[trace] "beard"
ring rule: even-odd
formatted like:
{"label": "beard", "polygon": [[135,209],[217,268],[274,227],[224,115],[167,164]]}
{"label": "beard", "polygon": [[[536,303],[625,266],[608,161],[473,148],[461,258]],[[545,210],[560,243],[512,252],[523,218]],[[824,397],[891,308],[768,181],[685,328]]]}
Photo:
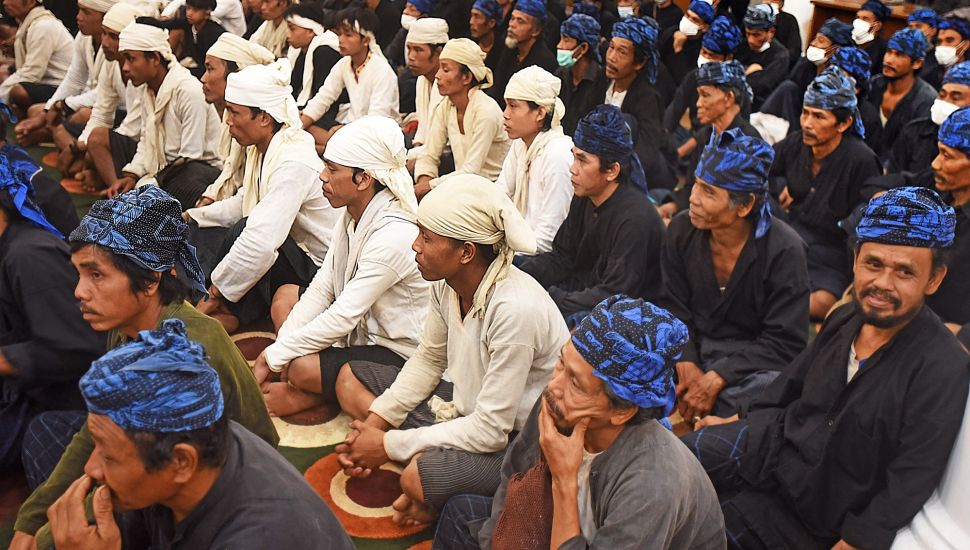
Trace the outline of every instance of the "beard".
{"label": "beard", "polygon": [[507,48],[512,49],[516,48],[517,47],[519,42],[514,38],[511,38],[513,37],[507,35],[504,40],[504,42]]}
{"label": "beard", "polygon": [[[880,290],[869,286],[858,293],[853,289],[854,304],[858,313],[865,323],[881,329],[889,329],[900,325],[912,319],[919,310],[919,308],[909,311],[897,313],[902,304],[898,297]],[[893,313],[886,315],[880,315],[869,312],[861,301],[868,296],[876,296],[890,303],[892,306]]]}
{"label": "beard", "polygon": [[565,414],[558,405],[548,388],[543,390],[542,397],[548,408],[548,411],[558,431],[563,435],[568,437],[572,434],[574,426],[564,427],[560,425],[565,419]]}

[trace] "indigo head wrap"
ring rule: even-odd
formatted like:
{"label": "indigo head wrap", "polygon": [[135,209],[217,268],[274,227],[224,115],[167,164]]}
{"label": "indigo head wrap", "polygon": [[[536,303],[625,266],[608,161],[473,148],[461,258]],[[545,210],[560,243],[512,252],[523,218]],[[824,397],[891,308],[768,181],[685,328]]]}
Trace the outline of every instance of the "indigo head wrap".
{"label": "indigo head wrap", "polygon": [[768,198],[768,173],[774,158],[774,149],[763,140],[745,135],[738,127],[723,132],[704,149],[695,171],[695,176],[706,183],[731,191],[761,194],[764,200],[756,222],[755,238],[761,238],[769,229],[771,222],[771,210]]}
{"label": "indigo head wrap", "polygon": [[887,49],[893,49],[908,56],[913,60],[925,59],[926,50],[928,45],[925,36],[921,31],[911,28],[904,28],[894,33],[887,43]]}
{"label": "indigo head wrap", "polygon": [[914,10],[907,19],[907,22],[917,22],[930,25],[935,28],[939,25],[939,17],[935,10],[928,8],[920,8]]}
{"label": "indigo head wrap", "polygon": [[776,23],[776,16],[773,10],[769,4],[758,4],[748,8],[745,15],[743,23],[746,28],[758,30],[766,30],[775,27]]}
{"label": "indigo head wrap", "polygon": [[153,433],[168,433],[195,430],[210,426],[222,417],[224,406],[219,377],[215,371],[206,361],[202,347],[187,338],[184,322],[177,319],[166,319],[159,330],[141,330],[137,339],[123,346],[113,349],[94,362],[78,383],[90,413],[108,416],[113,422],[126,431],[143,431]]}
{"label": "indigo head wrap", "polygon": [[501,6],[494,0],[476,0],[472,8],[481,12],[487,18],[499,21],[503,20],[503,11]]}
{"label": "indigo head wrap", "polygon": [[675,387],[671,362],[678,358],[689,337],[687,327],[669,312],[641,299],[633,299],[623,295],[615,295],[599,303],[577,328],[570,339],[583,359],[592,365],[594,375],[602,380],[615,395],[642,408],[662,407],[664,418],[672,412],[675,402]]}
{"label": "indigo head wrap", "polygon": [[[9,197],[10,201],[7,205],[17,211],[21,216],[55,235],[59,238],[63,238],[63,234],[48,221],[42,209],[35,199],[35,192],[31,181],[33,176],[41,169],[33,161],[26,158],[12,158],[5,150],[0,156],[0,191],[5,192]],[[0,110],[7,108],[5,104],[0,103]]]}
{"label": "indigo head wrap", "polygon": [[718,16],[713,22],[708,30],[704,35],[702,41],[702,46],[708,50],[721,55],[733,54],[736,49],[740,44],[742,39],[741,31],[726,16]]}
{"label": "indigo head wrap", "polygon": [[583,1],[574,4],[573,11],[573,15],[580,14],[587,15],[596,19],[600,18],[601,11],[593,2]]}
{"label": "indigo head wrap", "polygon": [[422,14],[430,14],[434,9],[437,0],[407,0],[407,3],[411,4]]}
{"label": "indigo head wrap", "polygon": [[869,82],[871,62],[868,53],[864,50],[860,48],[852,46],[845,46],[837,49],[830,59],[830,64],[840,68],[851,76],[859,86],[863,96],[867,94],[869,90]]}
{"label": "indigo head wrap", "polygon": [[609,160],[623,163],[628,160],[631,172],[629,176],[632,184],[645,193],[648,192],[646,180],[641,163],[634,149],[634,143],[631,130],[619,108],[613,105],[600,104],[580,120],[574,133],[573,140],[576,147],[582,150]]}
{"label": "indigo head wrap", "polygon": [[956,222],[954,209],[945,203],[935,191],[922,187],[902,187],[892,189],[880,196],[870,200],[856,230],[858,242],[875,242],[884,244],[930,248],[942,248],[953,244]]}
{"label": "indigo head wrap", "polygon": [[970,61],[964,61],[954,65],[947,70],[943,77],[942,84],[953,83],[966,85],[970,86]]}
{"label": "indigo head wrap", "polygon": [[746,79],[744,66],[737,60],[733,59],[725,62],[712,62],[701,65],[697,70],[697,85],[711,85],[728,87],[734,90],[737,102],[740,106],[742,102],[741,94],[745,94],[749,101],[753,100],[753,92]]}
{"label": "indigo head wrap", "polygon": [[612,32],[613,37],[626,39],[631,41],[638,52],[644,56],[646,63],[642,71],[651,84],[656,83],[659,60],[659,55],[656,44],[658,37],[658,27],[650,23],[647,18],[628,17],[619,20],[613,25]]}
{"label": "indigo head wrap", "polygon": [[126,256],[142,268],[164,273],[176,266],[189,281],[194,289],[207,294],[205,279],[194,248],[186,240],[187,225],[181,215],[181,207],[178,200],[156,185],[145,185],[107,200],[98,200],[90,209],[70,236],[70,241],[95,244],[105,247],[115,254]]}
{"label": "indigo head wrap", "polygon": [[804,97],[804,105],[815,108],[831,111],[838,108],[847,109],[853,113],[853,128],[849,130],[862,138],[866,135],[858,108],[858,100],[856,95],[854,79],[846,75],[840,68],[830,65],[821,72],[807,88]]}
{"label": "indigo head wrap", "polygon": [[877,0],[868,0],[858,9],[861,11],[863,10],[872,12],[879,21],[884,22],[891,14],[891,8]]}
{"label": "indigo head wrap", "polygon": [[574,13],[561,24],[560,29],[561,35],[575,39],[580,43],[586,43],[591,50],[598,52],[598,45],[601,27],[598,21],[592,17],[588,15]]}
{"label": "indigo head wrap", "polygon": [[970,24],[968,24],[966,20],[958,17],[947,17],[938,23],[938,30],[943,30],[947,29],[955,31],[960,34],[964,40],[970,39]]}
{"label": "indigo head wrap", "polygon": [[819,32],[830,39],[834,43],[840,46],[850,46],[854,44],[851,36],[852,30],[852,26],[832,17],[825,21],[819,30]]}
{"label": "indigo head wrap", "polygon": [[715,14],[713,6],[709,3],[702,0],[693,0],[688,7],[688,11],[693,12],[708,25],[715,19]]}
{"label": "indigo head wrap", "polygon": [[962,152],[966,155],[970,156],[970,105],[959,109],[950,114],[939,128],[938,133],[938,138],[939,142],[947,146],[958,150]]}
{"label": "indigo head wrap", "polygon": [[533,17],[542,22],[545,21],[547,14],[545,0],[517,0],[513,9],[520,11]]}

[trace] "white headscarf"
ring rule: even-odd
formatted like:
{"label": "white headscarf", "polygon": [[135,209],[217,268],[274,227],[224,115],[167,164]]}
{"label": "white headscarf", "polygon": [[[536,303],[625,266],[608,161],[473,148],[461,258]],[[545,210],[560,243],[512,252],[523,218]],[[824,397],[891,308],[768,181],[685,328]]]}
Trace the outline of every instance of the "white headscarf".
{"label": "white headscarf", "polygon": [[302,127],[290,84],[291,70],[289,59],[281,58],[267,65],[252,65],[228,76],[225,97],[228,102],[260,109],[285,126],[297,128]]}
{"label": "white headscarf", "polygon": [[128,3],[121,2],[115,4],[109,8],[103,17],[101,24],[109,29],[119,33],[135,20],[137,16],[143,15],[137,7]]}
{"label": "white headscarf", "polygon": [[487,295],[492,286],[507,277],[515,251],[535,255],[537,245],[534,233],[522,216],[502,189],[486,178],[472,174],[456,174],[432,189],[419,204],[416,221],[423,227],[436,234],[462,241],[494,246],[497,256],[488,269],[474,297],[469,313],[483,318]]}
{"label": "white headscarf", "polygon": [[240,69],[252,65],[264,65],[273,62],[275,57],[269,50],[262,46],[231,33],[222,33],[206,54],[226,61],[235,62]]}
{"label": "white headscarf", "polygon": [[175,59],[169,43],[169,35],[168,31],[154,26],[132,22],[121,31],[119,38],[119,51],[159,52],[168,62]]}
{"label": "white headscarf", "polygon": [[329,141],[324,156],[326,160],[345,166],[363,169],[388,189],[400,202],[403,209],[412,214],[417,213],[417,202],[414,191],[414,183],[406,167],[406,151],[403,134],[398,124],[386,117],[369,115],[343,126]]}
{"label": "white headscarf", "polygon": [[105,13],[120,0],[78,0],[79,7],[90,9],[98,12]]}
{"label": "white headscarf", "polygon": [[408,31],[406,39],[406,43],[419,44],[444,44],[448,42],[449,38],[449,27],[447,23],[444,19],[434,18],[419,18],[413,23]]}
{"label": "white headscarf", "polygon": [[485,64],[485,59],[486,55],[477,43],[467,38],[450,39],[445,45],[440,55],[440,59],[446,59],[451,60],[466,66],[479,82],[483,83],[478,87],[485,90],[493,85],[493,78],[492,71]]}

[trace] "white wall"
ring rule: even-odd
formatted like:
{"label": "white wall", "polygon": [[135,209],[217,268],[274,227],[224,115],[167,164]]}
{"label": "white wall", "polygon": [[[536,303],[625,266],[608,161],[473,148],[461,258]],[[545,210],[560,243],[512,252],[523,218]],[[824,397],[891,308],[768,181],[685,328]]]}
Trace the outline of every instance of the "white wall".
{"label": "white wall", "polygon": [[784,11],[790,13],[796,17],[800,24],[803,48],[807,45],[811,38],[807,36],[810,29],[813,10],[813,5],[810,0],[785,0]]}

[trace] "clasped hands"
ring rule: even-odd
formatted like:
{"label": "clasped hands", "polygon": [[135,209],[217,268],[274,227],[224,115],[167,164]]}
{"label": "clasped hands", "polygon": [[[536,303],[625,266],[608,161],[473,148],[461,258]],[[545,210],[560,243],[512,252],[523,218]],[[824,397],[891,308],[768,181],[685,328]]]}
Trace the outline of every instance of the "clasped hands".
{"label": "clasped hands", "polygon": [[350,423],[351,430],[344,442],[336,446],[337,459],[345,474],[351,477],[367,478],[377,468],[390,461],[384,446],[384,434],[392,426],[378,416],[372,413],[365,421],[355,420]]}

